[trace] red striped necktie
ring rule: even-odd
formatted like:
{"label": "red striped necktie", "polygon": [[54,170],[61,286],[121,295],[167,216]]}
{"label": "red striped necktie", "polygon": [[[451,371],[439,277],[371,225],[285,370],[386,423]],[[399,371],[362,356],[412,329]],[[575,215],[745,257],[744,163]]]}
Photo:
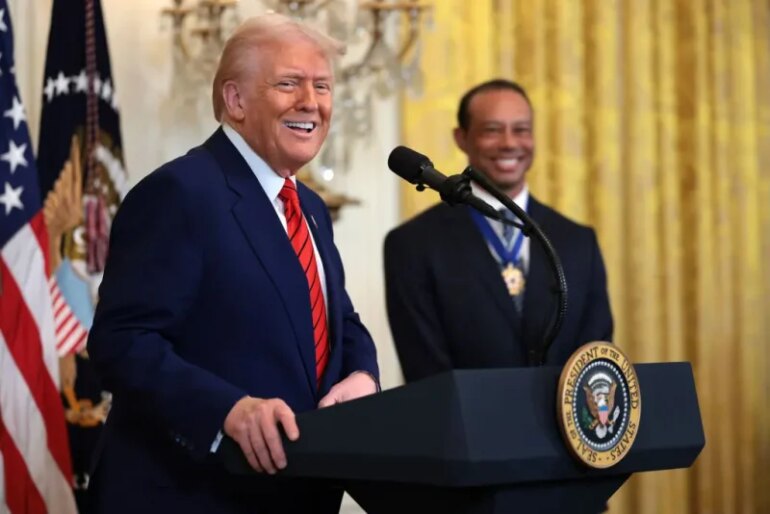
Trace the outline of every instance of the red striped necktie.
{"label": "red striped necktie", "polygon": [[290,179],[286,177],[284,185],[278,196],[283,201],[289,239],[303,269],[308,281],[315,347],[316,374],[319,382],[329,358],[329,349],[326,308],[313,246],[308,226],[301,210],[296,186]]}

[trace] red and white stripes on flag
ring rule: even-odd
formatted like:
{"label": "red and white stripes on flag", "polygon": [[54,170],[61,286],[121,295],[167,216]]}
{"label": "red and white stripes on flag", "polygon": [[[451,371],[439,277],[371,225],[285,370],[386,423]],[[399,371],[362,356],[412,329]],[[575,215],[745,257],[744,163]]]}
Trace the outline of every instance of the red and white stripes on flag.
{"label": "red and white stripes on flag", "polygon": [[88,331],[83,326],[74,314],[59,288],[54,276],[49,277],[49,286],[50,292],[53,302],[53,308],[55,328],[56,349],[59,356],[79,353],[86,348]]}
{"label": "red and white stripes on flag", "polygon": [[77,512],[71,486],[71,464],[63,409],[58,390],[59,373],[52,300],[47,273],[47,238],[42,212],[38,213],[9,239],[0,252],[0,279],[2,286],[0,297],[0,457],[0,474],[3,484],[0,512],[8,511],[12,514],[60,513],[68,514]]}

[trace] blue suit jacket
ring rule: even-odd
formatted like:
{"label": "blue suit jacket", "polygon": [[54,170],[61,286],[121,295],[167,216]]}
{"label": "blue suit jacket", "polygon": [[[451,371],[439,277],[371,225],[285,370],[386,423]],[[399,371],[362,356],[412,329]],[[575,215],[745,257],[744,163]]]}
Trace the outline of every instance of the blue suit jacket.
{"label": "blue suit jacket", "polygon": [[[306,509],[276,509],[270,505],[283,505],[284,497],[271,498],[258,488],[227,476],[209,450],[231,407],[245,395],[282,398],[296,413],[313,409],[332,385],[359,369],[378,377],[375,347],[346,294],[342,262],[333,241],[332,224],[323,200],[302,184],[298,188],[301,205],[316,242],[326,273],[331,354],[320,388],[316,384],[313,334],[307,280],[273,207],[247,164],[220,129],[202,146],[152,172],[128,193],[114,220],[107,263],[87,350],[106,388],[113,393],[113,404],[96,459],[91,493],[97,512],[252,512],[279,512]],[[293,493],[294,500],[312,496]]]}
{"label": "blue suit jacket", "polygon": [[[453,368],[495,368],[528,366],[528,351],[541,345],[550,319],[556,309],[555,279],[542,246],[533,235],[530,240],[530,262],[526,281],[523,311],[519,313],[502,280],[499,265],[490,252],[485,240],[466,207],[440,203],[391,231],[384,244],[385,281],[389,321],[406,381],[412,381]],[[568,286],[568,308],[562,327],[547,355],[547,365],[562,365],[580,345],[593,340],[611,341],[613,328],[604,264],[594,231],[588,227],[577,224],[529,196],[529,214],[549,238],[562,262]]]}

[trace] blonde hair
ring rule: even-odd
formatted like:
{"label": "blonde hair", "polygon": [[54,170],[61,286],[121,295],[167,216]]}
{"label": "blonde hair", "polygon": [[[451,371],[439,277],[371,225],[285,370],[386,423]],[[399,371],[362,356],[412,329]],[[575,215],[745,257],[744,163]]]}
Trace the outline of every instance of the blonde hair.
{"label": "blonde hair", "polygon": [[345,44],[301,22],[280,14],[272,12],[250,18],[243,22],[226,41],[212,85],[212,104],[216,120],[221,122],[225,109],[222,91],[224,82],[242,77],[254,66],[254,58],[259,55],[260,47],[297,35],[306,37],[318,46],[330,63],[337,57],[344,55],[346,51]]}

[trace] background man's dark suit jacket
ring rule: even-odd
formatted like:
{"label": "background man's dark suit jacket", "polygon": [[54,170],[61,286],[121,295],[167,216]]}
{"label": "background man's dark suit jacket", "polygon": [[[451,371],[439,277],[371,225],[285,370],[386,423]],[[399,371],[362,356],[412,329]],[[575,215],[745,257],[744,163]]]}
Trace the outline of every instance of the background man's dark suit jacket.
{"label": "background man's dark suit jacket", "polygon": [[[542,341],[558,299],[551,289],[556,283],[543,248],[533,236],[530,240],[530,261],[526,284],[523,315],[519,314],[501,278],[500,268],[466,207],[441,203],[391,231],[384,243],[385,281],[389,322],[406,381],[411,381],[454,368],[526,367],[528,349]],[[613,325],[606,286],[605,269],[594,231],[590,228],[574,223],[530,196],[528,213],[538,224],[551,241],[563,264],[568,285],[568,310],[561,330],[548,353],[547,364],[563,364],[571,353],[582,344],[594,340],[611,340]]]}
{"label": "background man's dark suit jacket", "polygon": [[[253,496],[266,491],[227,476],[209,451],[232,405],[244,395],[282,398],[296,413],[313,409],[333,384],[359,369],[378,377],[375,348],[345,292],[343,266],[333,240],[331,219],[320,197],[299,183],[299,199],[323,261],[327,285],[331,355],[320,388],[316,387],[314,346],[307,280],[280,222],[260,183],[220,128],[204,145],[154,171],[131,190],[119,210],[112,229],[110,251],[87,349],[107,388],[114,393],[114,403],[107,422],[92,481],[91,498],[100,513],[175,512],[193,513],[336,512],[342,493]],[[294,501],[294,505],[277,511],[276,506]]]}

